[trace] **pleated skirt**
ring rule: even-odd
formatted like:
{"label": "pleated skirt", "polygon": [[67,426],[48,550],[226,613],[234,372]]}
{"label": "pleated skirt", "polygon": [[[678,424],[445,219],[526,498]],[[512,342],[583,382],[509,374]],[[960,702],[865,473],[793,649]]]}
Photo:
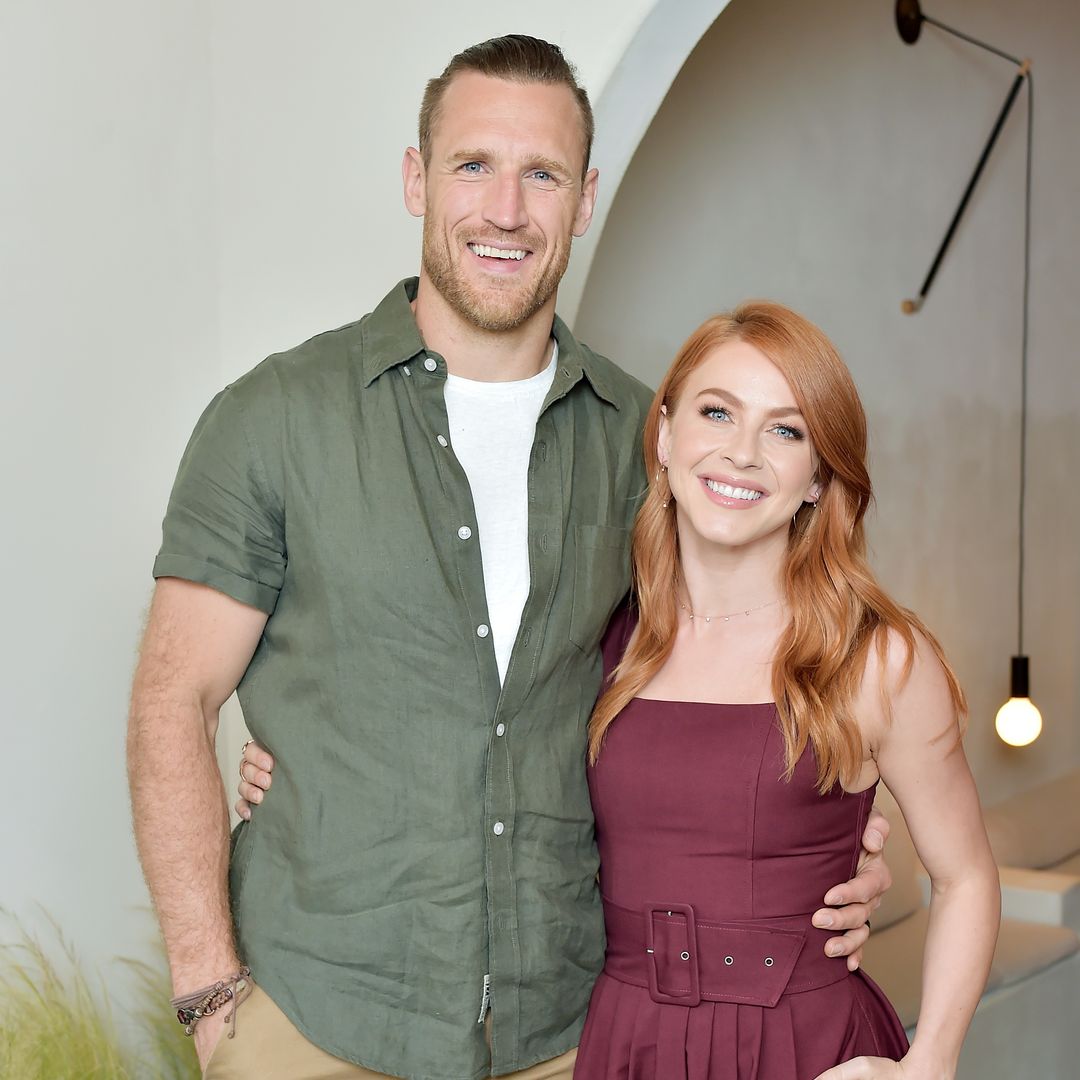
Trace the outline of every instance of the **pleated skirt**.
{"label": "pleated skirt", "polygon": [[575,1080],[812,1080],[825,1070],[854,1057],[869,1055],[900,1060],[909,1049],[902,1024],[884,994],[868,976],[859,971],[829,986],[783,996],[773,1008],[704,1001],[695,1007],[655,1003],[647,990],[601,974],[593,991],[574,1073]]}

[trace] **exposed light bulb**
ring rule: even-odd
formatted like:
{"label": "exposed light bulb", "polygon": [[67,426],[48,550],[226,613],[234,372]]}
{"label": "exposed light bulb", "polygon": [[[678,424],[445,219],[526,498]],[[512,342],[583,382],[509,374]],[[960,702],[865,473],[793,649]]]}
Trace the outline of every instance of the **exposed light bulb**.
{"label": "exposed light bulb", "polygon": [[1012,697],[997,712],[995,722],[997,734],[1007,744],[1018,747],[1029,745],[1040,735],[1042,727],[1042,718],[1040,712],[1028,697]]}
{"label": "exposed light bulb", "polygon": [[997,734],[1006,743],[1013,746],[1027,746],[1038,737],[1042,729],[1042,716],[1029,697],[1029,675],[1028,656],[1013,656],[1011,662],[1011,683],[1010,698],[997,712],[995,722]]}

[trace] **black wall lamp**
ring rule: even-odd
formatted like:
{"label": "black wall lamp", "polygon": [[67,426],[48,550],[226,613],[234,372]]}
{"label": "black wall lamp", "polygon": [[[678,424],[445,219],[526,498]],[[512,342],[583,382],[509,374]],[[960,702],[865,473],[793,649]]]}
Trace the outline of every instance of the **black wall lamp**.
{"label": "black wall lamp", "polygon": [[896,0],[895,15],[898,34],[907,45],[914,45],[919,39],[923,25],[927,24],[1005,59],[1016,66],[1015,76],[986,144],[916,298],[903,300],[901,307],[905,314],[915,314],[921,310],[974,191],[1023,84],[1027,83],[1027,133],[1024,234],[1021,365],[1020,475],[1018,516],[1017,655],[1012,657],[1009,701],[997,712],[995,724],[999,736],[1009,745],[1020,746],[1033,742],[1041,732],[1043,718],[1029,697],[1029,661],[1023,650],[1024,608],[1025,525],[1029,302],[1033,110],[1033,80],[1030,61],[1021,59],[948,26],[924,13],[918,0]]}

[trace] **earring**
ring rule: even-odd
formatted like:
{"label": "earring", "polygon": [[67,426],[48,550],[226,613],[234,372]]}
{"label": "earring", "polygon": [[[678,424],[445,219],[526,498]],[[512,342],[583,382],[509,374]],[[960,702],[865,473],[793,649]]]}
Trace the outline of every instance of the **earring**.
{"label": "earring", "polygon": [[[668,468],[666,463],[661,463],[658,468],[655,475],[654,482],[655,486],[659,489],[661,473],[666,473]],[[662,500],[662,508],[667,509],[670,502],[670,486],[668,489],[668,496]]]}

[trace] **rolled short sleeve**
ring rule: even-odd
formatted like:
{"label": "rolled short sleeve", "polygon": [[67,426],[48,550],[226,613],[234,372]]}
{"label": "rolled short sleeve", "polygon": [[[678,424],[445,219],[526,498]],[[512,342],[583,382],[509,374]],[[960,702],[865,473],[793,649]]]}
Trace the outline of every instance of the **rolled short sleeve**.
{"label": "rolled short sleeve", "polygon": [[282,493],[272,491],[262,453],[265,440],[256,438],[235,388],[230,386],[217,395],[201,416],[182,458],[163,523],[163,543],[153,566],[153,577],[177,577],[207,585],[269,614],[274,610],[284,578],[286,563]]}

